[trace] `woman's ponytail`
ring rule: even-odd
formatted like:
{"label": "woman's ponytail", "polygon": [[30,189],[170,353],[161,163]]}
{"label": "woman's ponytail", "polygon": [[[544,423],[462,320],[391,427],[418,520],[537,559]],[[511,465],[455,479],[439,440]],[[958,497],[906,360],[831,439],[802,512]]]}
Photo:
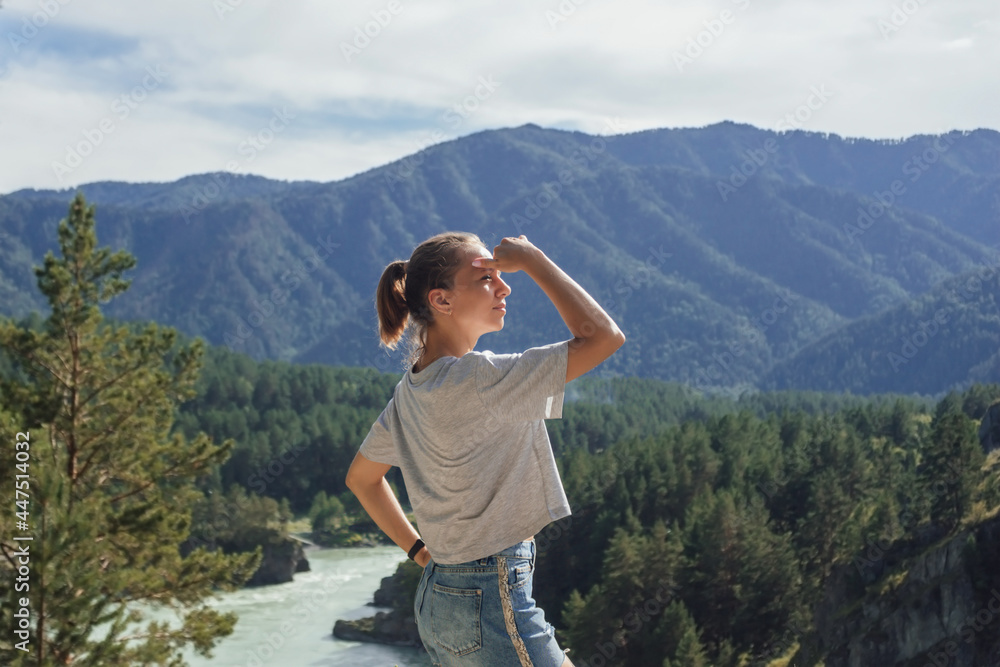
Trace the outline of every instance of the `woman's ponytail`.
{"label": "woman's ponytail", "polygon": [[407,261],[397,260],[389,264],[384,270],[378,285],[376,293],[376,309],[378,316],[378,322],[379,336],[382,344],[393,350],[404,333],[407,323],[409,311],[404,295],[405,287]]}
{"label": "woman's ponytail", "polygon": [[484,245],[477,235],[461,232],[445,232],[434,236],[421,243],[413,252],[408,261],[397,260],[389,264],[384,270],[376,290],[376,310],[378,317],[378,331],[381,345],[394,350],[401,338],[407,335],[410,349],[407,362],[412,365],[418,360],[426,343],[427,332],[434,322],[434,315],[427,303],[428,294],[431,289],[452,289],[453,278],[459,267],[463,249],[485,249]]}

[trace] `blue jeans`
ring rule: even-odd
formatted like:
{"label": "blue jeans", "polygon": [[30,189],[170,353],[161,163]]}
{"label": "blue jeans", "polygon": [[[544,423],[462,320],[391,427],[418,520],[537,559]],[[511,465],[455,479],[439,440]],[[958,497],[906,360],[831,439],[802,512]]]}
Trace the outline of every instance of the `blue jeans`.
{"label": "blue jeans", "polygon": [[535,561],[535,540],[527,540],[486,558],[459,564],[438,564],[432,560],[425,568],[415,596],[414,609],[421,641],[437,667],[560,667],[565,657],[554,638],[554,628],[545,621],[544,614],[532,598],[532,583]]}

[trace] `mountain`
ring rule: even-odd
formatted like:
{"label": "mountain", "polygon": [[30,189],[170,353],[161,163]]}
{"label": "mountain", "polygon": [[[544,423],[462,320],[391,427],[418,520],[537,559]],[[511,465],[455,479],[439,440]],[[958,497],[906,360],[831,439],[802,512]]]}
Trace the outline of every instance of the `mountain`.
{"label": "mountain", "polygon": [[[373,292],[382,268],[434,233],[454,228],[478,233],[488,246],[523,233],[571,274],[614,315],[630,340],[599,372],[683,381],[700,388],[819,387],[845,369],[829,369],[822,378],[808,371],[810,360],[866,322],[877,330],[881,317],[920,317],[916,303],[945,280],[994,264],[1000,229],[996,223],[1000,177],[1000,133],[984,130],[890,141],[856,140],[799,131],[776,133],[731,122],[698,129],[657,130],[616,136],[598,136],[527,126],[482,132],[434,146],[398,161],[334,183],[285,182],[225,173],[191,176],[170,184],[95,183],[79,187],[97,207],[100,244],[127,249],[138,258],[131,289],[107,308],[111,317],[155,320],[259,358],[369,366],[397,371],[400,355],[388,356],[376,344]],[[43,309],[30,270],[55,243],[55,232],[72,192],[24,190],[0,197],[0,313],[16,316]],[[479,347],[508,352],[568,336],[555,310],[529,278],[514,273],[505,333],[482,338]],[[937,382],[929,369],[917,388],[897,387],[896,391],[938,391],[972,379],[997,380],[994,352],[980,346],[963,354],[962,369]],[[988,300],[973,301],[983,312],[970,318],[976,326],[991,327]],[[875,390],[866,377],[836,381],[861,393]],[[909,362],[914,369],[938,357],[922,353]],[[920,320],[899,327],[916,331]]]}
{"label": "mountain", "polygon": [[856,393],[911,392],[931,395],[947,388],[961,388],[969,382],[993,382],[1000,373],[1000,265],[1000,261],[945,281],[925,295],[874,316],[862,318],[822,338],[775,365],[762,383],[771,388],[801,387],[819,391],[850,391]]}

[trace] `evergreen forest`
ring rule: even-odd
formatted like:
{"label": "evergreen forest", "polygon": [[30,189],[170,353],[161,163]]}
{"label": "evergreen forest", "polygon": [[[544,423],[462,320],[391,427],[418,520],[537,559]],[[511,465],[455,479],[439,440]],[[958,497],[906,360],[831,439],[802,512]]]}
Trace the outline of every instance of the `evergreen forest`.
{"label": "evergreen forest", "polygon": [[[990,406],[1000,401],[1000,385],[978,385],[938,398],[785,392],[752,394],[737,398],[706,397],[682,385],[642,379],[582,378],[568,386],[563,418],[546,422],[574,514],[551,525],[536,537],[540,554],[534,594],[577,657],[598,656],[594,664],[630,666],[762,664],[801,651],[814,632],[813,613],[835,568],[848,567],[853,592],[879,585],[888,572],[872,551],[916,541],[927,546],[996,518],[1000,512],[1000,452],[984,453],[977,431]],[[233,456],[204,483],[221,491],[233,485],[289,504],[293,513],[316,512],[338,497],[336,516],[348,518],[361,511],[342,481],[360,442],[390,396],[398,376],[361,369],[259,363],[221,348],[210,349],[198,397],[183,407],[177,426],[237,440]],[[995,568],[983,568],[983,591],[1000,584]],[[375,527],[351,518],[354,529],[371,533]],[[405,502],[405,484],[397,475],[393,480]]]}
{"label": "evergreen forest", "polygon": [[[1000,518],[1000,451],[995,447],[1000,384],[965,384],[945,393],[860,395],[794,390],[719,394],[649,377],[603,377],[593,374],[568,384],[563,418],[546,422],[573,514],[540,532],[535,594],[578,666],[671,667],[838,664],[825,618],[848,619],[871,600],[902,596],[914,558],[962,539],[961,566],[971,583],[970,604],[981,607],[1000,583],[989,536]],[[238,621],[203,605],[210,592],[246,585],[266,548],[284,539],[293,520],[307,518],[313,539],[324,545],[355,545],[377,541],[379,532],[344,485],[345,472],[401,376],[368,368],[258,359],[154,323],[101,317],[101,307],[130,286],[121,276],[136,263],[128,253],[97,249],[93,208],[78,194],[59,230],[62,259],[49,254],[35,272],[51,312],[0,321],[0,435],[11,443],[24,428],[38,434],[32,491],[40,534],[36,561],[50,625],[35,662],[14,652],[9,637],[0,640],[4,664],[164,664],[187,644],[206,654]],[[4,517],[0,589],[3,623],[13,625],[13,517]],[[132,602],[168,603],[183,612],[179,630],[152,623],[139,635],[127,630],[140,621]],[[1000,622],[982,629],[974,649],[982,665],[1000,639]],[[984,320],[971,318],[967,340],[989,341]],[[395,468],[389,478],[406,507],[406,483]],[[17,469],[13,447],[3,451],[4,471]],[[14,497],[12,474],[0,482],[5,497]],[[987,312],[990,290],[982,290],[978,313]]]}

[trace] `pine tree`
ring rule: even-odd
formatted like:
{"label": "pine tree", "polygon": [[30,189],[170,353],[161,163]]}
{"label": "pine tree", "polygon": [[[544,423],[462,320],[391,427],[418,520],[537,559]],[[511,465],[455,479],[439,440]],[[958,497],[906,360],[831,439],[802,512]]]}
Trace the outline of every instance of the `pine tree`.
{"label": "pine tree", "polygon": [[680,600],[675,600],[667,608],[659,620],[657,637],[661,644],[661,653],[673,657],[672,661],[669,657],[663,659],[662,667],[706,667],[710,664],[704,648],[699,640],[697,627],[691,615]]}
{"label": "pine tree", "polygon": [[979,480],[979,472],[984,456],[976,435],[975,423],[946,399],[939,404],[932,428],[931,438],[919,469],[919,474],[924,494],[930,498],[930,519],[949,528],[956,527],[970,508],[974,490]]}
{"label": "pine tree", "polygon": [[[104,323],[99,306],[129,288],[122,274],[136,264],[131,254],[97,247],[94,211],[78,193],[58,230],[61,259],[48,252],[35,273],[52,310],[41,331],[0,323],[0,345],[13,361],[15,373],[0,383],[2,406],[10,415],[0,436],[12,427],[30,432],[30,529],[14,532],[9,511],[0,517],[2,557],[0,561],[0,617],[4,628],[12,628],[11,599],[28,595],[31,614],[29,652],[13,648],[6,633],[0,642],[0,663],[8,665],[184,665],[181,652],[189,646],[207,656],[219,638],[231,633],[237,617],[212,610],[205,603],[216,590],[232,590],[247,580],[259,563],[259,553],[229,556],[199,548],[184,556],[179,547],[189,533],[192,505],[200,496],[193,483],[229,456],[232,440],[216,446],[204,433],[190,440],[171,432],[177,404],[192,397],[203,348],[200,342],[175,350],[176,331],[151,324],[143,329]],[[30,593],[12,591],[15,543],[30,545]],[[4,440],[2,470],[13,470],[12,450]],[[151,613],[174,612],[172,620],[148,620]],[[32,535],[30,543],[7,541],[15,534]]]}

